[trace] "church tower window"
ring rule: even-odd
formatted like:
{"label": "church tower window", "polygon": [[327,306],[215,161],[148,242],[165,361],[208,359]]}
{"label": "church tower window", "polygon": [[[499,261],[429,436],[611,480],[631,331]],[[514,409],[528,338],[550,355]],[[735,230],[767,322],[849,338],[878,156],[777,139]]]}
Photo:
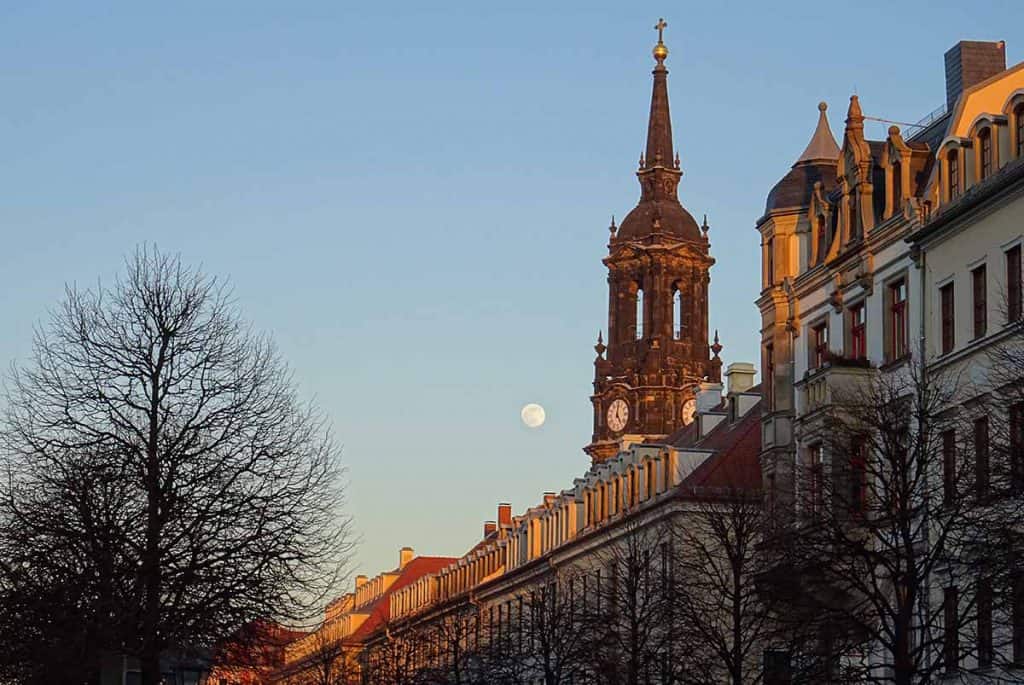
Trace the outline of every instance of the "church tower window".
{"label": "church tower window", "polygon": [[683,309],[684,305],[681,291],[675,285],[673,288],[673,302],[672,306],[673,316],[673,338],[676,340],[681,340],[684,334],[685,318]]}
{"label": "church tower window", "polygon": [[644,290],[638,287],[636,295],[636,311],[635,322],[636,320],[635,335],[636,339],[640,340],[644,338],[644,309],[645,311]]}

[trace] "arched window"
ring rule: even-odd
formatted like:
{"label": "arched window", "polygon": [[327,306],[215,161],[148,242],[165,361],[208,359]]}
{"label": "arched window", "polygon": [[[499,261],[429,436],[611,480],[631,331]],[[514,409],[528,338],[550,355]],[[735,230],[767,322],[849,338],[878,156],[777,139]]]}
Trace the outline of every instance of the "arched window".
{"label": "arched window", "polygon": [[827,237],[827,228],[826,219],[823,214],[818,214],[816,222],[816,228],[815,239],[817,247],[816,259],[815,264],[820,263],[824,261],[826,252],[828,246]]}
{"label": "arched window", "polygon": [[644,292],[642,288],[638,288],[636,295],[636,339],[643,339],[644,335],[644,311],[645,307],[644,296]]}
{"label": "arched window", "polygon": [[949,191],[949,196],[950,200],[956,199],[960,194],[959,165],[958,152],[954,149],[949,152],[947,156],[947,176]]}
{"label": "arched window", "polygon": [[673,302],[672,306],[673,316],[673,335],[674,339],[679,340],[683,338],[684,318],[682,293],[677,286],[673,286]]}
{"label": "arched window", "polygon": [[893,214],[899,214],[902,210],[903,200],[902,177],[902,167],[900,162],[897,161],[892,164],[892,187],[893,191],[892,198],[892,210]]}
{"label": "arched window", "polygon": [[983,180],[987,178],[992,174],[993,168],[993,155],[991,129],[985,128],[978,133],[980,159],[979,180]]}

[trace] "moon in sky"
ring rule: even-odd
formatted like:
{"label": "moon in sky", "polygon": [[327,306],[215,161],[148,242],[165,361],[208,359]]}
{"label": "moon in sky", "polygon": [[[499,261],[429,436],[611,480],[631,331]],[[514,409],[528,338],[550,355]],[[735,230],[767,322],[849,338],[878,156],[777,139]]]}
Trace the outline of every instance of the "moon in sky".
{"label": "moon in sky", "polygon": [[521,418],[524,424],[529,428],[537,428],[544,424],[546,417],[545,410],[539,404],[531,403],[524,406],[521,411]]}

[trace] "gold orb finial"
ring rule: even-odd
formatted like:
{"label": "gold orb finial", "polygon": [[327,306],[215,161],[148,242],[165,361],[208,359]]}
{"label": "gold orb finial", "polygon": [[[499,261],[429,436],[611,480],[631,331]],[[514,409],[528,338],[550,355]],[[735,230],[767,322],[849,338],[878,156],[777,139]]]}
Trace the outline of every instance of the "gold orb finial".
{"label": "gold orb finial", "polygon": [[659,18],[658,22],[654,27],[658,32],[658,42],[652,52],[655,59],[660,63],[668,56],[669,52],[668,48],[664,45],[663,38],[663,31],[668,25],[663,18]]}

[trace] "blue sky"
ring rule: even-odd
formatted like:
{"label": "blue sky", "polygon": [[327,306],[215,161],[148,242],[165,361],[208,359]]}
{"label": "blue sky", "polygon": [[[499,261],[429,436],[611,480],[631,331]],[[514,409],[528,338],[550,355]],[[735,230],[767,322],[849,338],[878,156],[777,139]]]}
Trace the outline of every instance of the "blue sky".
{"label": "blue sky", "polygon": [[[154,4],[4,2],[0,7],[0,187],[0,306],[5,322],[0,364],[25,359],[32,329],[61,298],[65,283],[109,279],[138,242],[152,242],[233,281],[244,315],[276,337],[304,392],[316,397],[333,421],[348,466],[350,511],[363,538],[357,568],[370,575],[393,565],[403,544],[426,554],[459,554],[474,542],[499,501],[512,501],[516,512],[538,501],[542,491],[565,488],[586,468],[594,340],[606,317],[605,255],[609,218],[626,214],[639,196],[633,172],[645,138],[655,20],[666,17],[670,97],[683,170],[681,199],[696,217],[708,213],[712,244],[711,326],[721,330],[725,361],[757,361],[758,219],[767,193],[804,147],[815,125],[818,100],[826,100],[837,137],[850,93],[857,91],[866,115],[914,122],[944,102],[943,52],[960,39],[1005,39],[1009,64],[1024,60],[1024,4],[1009,2],[860,3],[856,8],[826,3],[524,2],[512,3],[187,2]],[[529,401],[545,405],[549,423],[533,432],[520,425],[519,408]]]}

